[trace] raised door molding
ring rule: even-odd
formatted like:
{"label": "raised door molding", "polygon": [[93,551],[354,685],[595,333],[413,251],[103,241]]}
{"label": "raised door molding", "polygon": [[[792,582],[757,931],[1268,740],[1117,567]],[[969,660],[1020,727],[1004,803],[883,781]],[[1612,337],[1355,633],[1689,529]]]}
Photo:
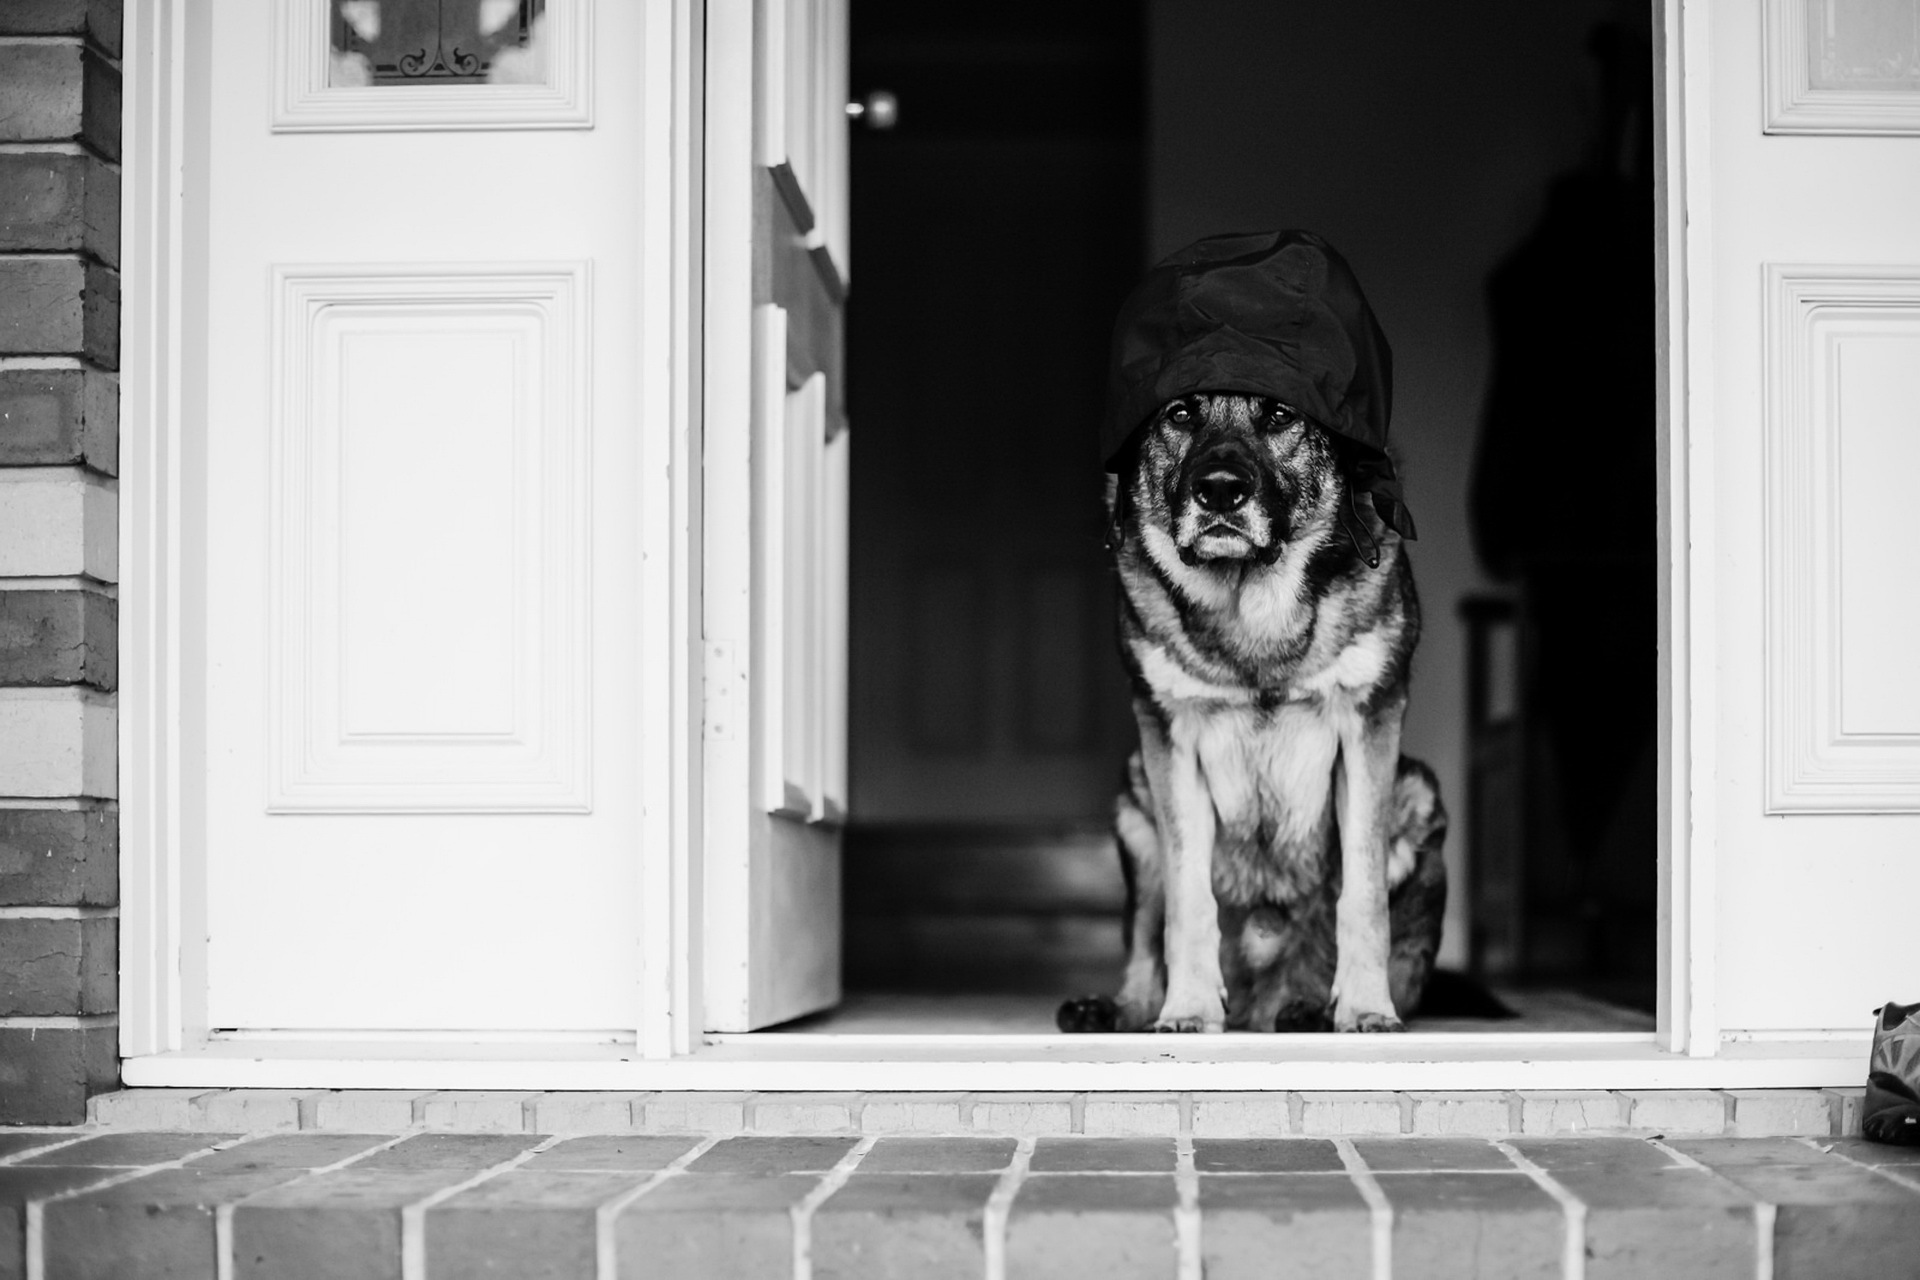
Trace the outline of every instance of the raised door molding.
{"label": "raised door molding", "polygon": [[1920,266],[1848,267],[1770,265],[1765,268],[1767,387],[1766,409],[1766,793],[1768,813],[1920,813],[1920,668],[1912,638],[1920,632],[1920,549],[1914,488],[1920,477]]}
{"label": "raised door molding", "polygon": [[[1765,99],[1765,132],[1776,134],[1881,135],[1920,135],[1920,0],[1764,0],[1763,76]],[[1822,47],[1840,22],[1870,22],[1874,19],[1911,30],[1906,46],[1880,44],[1875,47],[1890,61],[1882,68],[1820,67],[1835,56]]]}
{"label": "raised door molding", "polygon": [[271,44],[274,51],[272,130],[278,132],[426,131],[591,128],[593,123],[592,0],[547,0],[540,39],[546,62],[546,84],[413,84],[340,87],[330,84],[330,5],[324,0],[271,0],[275,27]]}
{"label": "raised door molding", "polygon": [[585,812],[591,805],[588,268],[575,263],[521,267],[348,268],[283,266],[275,270],[274,396],[271,420],[268,809],[277,812]]}

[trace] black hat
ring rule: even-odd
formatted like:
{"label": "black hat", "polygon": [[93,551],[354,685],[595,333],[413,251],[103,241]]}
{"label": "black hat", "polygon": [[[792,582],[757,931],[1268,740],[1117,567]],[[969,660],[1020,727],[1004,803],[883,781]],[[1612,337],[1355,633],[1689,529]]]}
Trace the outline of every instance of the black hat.
{"label": "black hat", "polygon": [[1336,435],[1355,490],[1369,495],[1381,520],[1409,540],[1416,535],[1386,446],[1391,407],[1391,351],[1349,265],[1326,241],[1308,231],[1292,231],[1209,236],[1178,251],[1154,266],[1122,306],[1113,341],[1107,416],[1101,441],[1109,470],[1117,469],[1133,436],[1162,404],[1184,394],[1210,392],[1268,396],[1282,400]]}

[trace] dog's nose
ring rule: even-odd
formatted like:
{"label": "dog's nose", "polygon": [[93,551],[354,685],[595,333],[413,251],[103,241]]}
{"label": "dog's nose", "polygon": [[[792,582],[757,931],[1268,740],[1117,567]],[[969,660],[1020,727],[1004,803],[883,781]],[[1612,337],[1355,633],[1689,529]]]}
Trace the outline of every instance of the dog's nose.
{"label": "dog's nose", "polygon": [[1250,477],[1238,469],[1219,467],[1207,472],[1194,481],[1194,494],[1201,506],[1211,512],[1222,514],[1236,510],[1245,505],[1252,492],[1253,485]]}

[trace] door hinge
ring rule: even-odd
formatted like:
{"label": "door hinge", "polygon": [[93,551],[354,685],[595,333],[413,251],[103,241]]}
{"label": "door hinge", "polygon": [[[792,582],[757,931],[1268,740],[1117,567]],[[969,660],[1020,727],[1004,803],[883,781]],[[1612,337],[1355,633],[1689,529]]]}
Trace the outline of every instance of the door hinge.
{"label": "door hinge", "polygon": [[741,722],[746,712],[744,677],[737,664],[737,643],[728,641],[706,641],[703,668],[703,739],[709,741],[732,741],[736,739]]}

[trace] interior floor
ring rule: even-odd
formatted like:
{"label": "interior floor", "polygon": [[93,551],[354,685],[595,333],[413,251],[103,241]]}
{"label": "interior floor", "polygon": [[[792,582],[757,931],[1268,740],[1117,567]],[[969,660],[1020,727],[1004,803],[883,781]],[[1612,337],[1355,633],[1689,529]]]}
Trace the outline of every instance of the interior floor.
{"label": "interior floor", "polygon": [[[1060,1003],[1058,995],[1011,993],[864,993],[849,993],[836,1008],[772,1029],[778,1033],[798,1035],[1041,1035],[1057,1033],[1053,1016]],[[1565,989],[1547,988],[1494,989],[1494,994],[1513,1011],[1514,1017],[1415,1017],[1409,1024],[1410,1031],[1439,1033],[1496,1032],[1511,1034],[1592,1033],[1653,1033],[1656,1021],[1652,1015]]]}

